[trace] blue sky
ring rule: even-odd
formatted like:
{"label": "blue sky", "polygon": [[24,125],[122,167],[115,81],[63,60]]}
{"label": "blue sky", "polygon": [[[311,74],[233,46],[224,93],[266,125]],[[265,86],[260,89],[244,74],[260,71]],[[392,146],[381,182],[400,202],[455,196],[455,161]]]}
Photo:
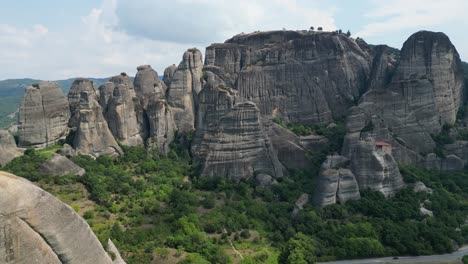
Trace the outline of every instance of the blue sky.
{"label": "blue sky", "polygon": [[468,18],[465,14],[468,9],[468,0],[394,0],[390,1],[372,0],[239,0],[235,1],[221,0],[86,0],[74,1],[52,0],[15,0],[2,3],[0,17],[0,79],[29,77],[52,80],[78,76],[89,77],[102,77],[114,75],[123,71],[134,75],[137,65],[150,64],[161,74],[165,67],[173,63],[178,64],[186,48],[197,47],[202,50],[211,43],[223,41],[236,33],[273,29],[306,29],[312,26],[322,26],[327,30],[343,29],[347,30],[373,44],[386,44],[399,48],[412,33],[422,29],[445,32],[451,39],[463,59],[468,61],[468,34],[463,31],[468,25]]}

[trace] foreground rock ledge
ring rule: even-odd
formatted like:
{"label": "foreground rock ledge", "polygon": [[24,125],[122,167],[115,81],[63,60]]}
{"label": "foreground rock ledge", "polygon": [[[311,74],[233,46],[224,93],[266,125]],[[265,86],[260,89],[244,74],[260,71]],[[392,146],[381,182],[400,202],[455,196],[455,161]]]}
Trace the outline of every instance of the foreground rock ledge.
{"label": "foreground rock ledge", "polygon": [[22,178],[0,171],[0,263],[13,264],[47,263],[52,264],[58,263],[81,264],[109,264],[113,262],[88,225],[74,210],[50,194]]}

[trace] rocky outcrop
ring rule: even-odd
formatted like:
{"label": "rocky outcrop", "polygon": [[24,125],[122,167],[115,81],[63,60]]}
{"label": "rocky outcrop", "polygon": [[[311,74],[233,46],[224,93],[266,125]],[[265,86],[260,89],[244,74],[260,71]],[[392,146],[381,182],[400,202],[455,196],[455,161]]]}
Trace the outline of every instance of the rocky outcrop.
{"label": "rocky outcrop", "polygon": [[108,239],[108,252],[112,253],[115,257],[113,259],[113,264],[126,264],[126,263],[122,258],[117,248],[114,244],[111,239]]}
{"label": "rocky outcrop", "polygon": [[68,120],[70,115],[68,101],[57,83],[49,82],[44,82],[31,86],[26,89],[20,106],[18,124],[19,147],[43,147],[54,144],[60,139],[64,138],[67,133],[67,128]]}
{"label": "rocky outcrop", "polygon": [[86,172],[83,168],[80,167],[72,161],[68,159],[68,158],[58,154],[54,154],[49,158],[37,169],[41,172],[47,175],[54,176],[63,176],[71,174],[79,176],[83,176]]}
{"label": "rocky outcrop", "polygon": [[71,114],[70,118],[68,122],[68,126],[74,130],[78,126],[79,118],[79,110],[80,98],[81,92],[87,91],[95,95],[95,99],[99,98],[99,91],[95,88],[94,84],[91,80],[83,78],[78,78],[72,82],[68,95],[68,100]]}
{"label": "rocky outcrop", "polygon": [[95,100],[93,95],[89,92],[82,92],[80,102],[80,120],[74,139],[73,146],[77,153],[97,157],[101,155],[113,155],[111,156],[119,155],[122,151],[117,143],[108,127],[108,125],[102,114],[102,109],[99,103]]}
{"label": "rocky outcrop", "polygon": [[166,101],[154,98],[155,99],[150,100],[147,106],[146,114],[148,119],[149,129],[148,139],[147,142],[147,146],[153,146],[157,147],[159,153],[167,154],[169,150],[170,143],[174,140],[175,132],[175,125],[171,108],[167,105]]}
{"label": "rocky outcrop", "polygon": [[310,167],[311,163],[306,154],[308,149],[302,145],[301,139],[289,130],[284,128],[279,125],[268,120],[262,120],[267,131],[268,135],[271,140],[273,148],[280,162],[288,169],[293,170],[297,170],[306,169]]}
{"label": "rocky outcrop", "polygon": [[4,130],[0,130],[0,166],[4,166],[9,163],[13,159],[22,155],[22,151],[21,150],[17,148],[16,143],[13,137],[9,132]]}
{"label": "rocky outcrop", "polygon": [[354,175],[349,168],[349,161],[346,157],[335,155],[331,156],[328,156],[321,167],[314,202],[318,206],[323,207],[329,205],[338,203],[343,204],[350,200],[360,199],[360,196],[358,184]]}
{"label": "rocky outcrop", "polygon": [[164,82],[160,80],[157,72],[153,70],[150,65],[143,65],[138,67],[137,68],[137,73],[134,80],[134,84],[136,95],[141,101],[143,108],[146,109],[149,99],[156,94],[156,97],[161,99],[165,97],[166,91],[166,86]]}
{"label": "rocky outcrop", "polygon": [[271,142],[266,133],[260,120],[260,112],[253,102],[242,102],[236,103],[234,93],[221,85],[215,75],[207,72],[208,82],[198,96],[199,105],[196,134],[192,146],[192,152],[194,159],[202,164],[202,170],[201,175],[205,177],[223,177],[237,181],[261,174],[269,175],[273,178],[283,177],[283,168],[273,150]]}
{"label": "rocky outcrop", "polygon": [[86,222],[71,208],[43,190],[26,180],[4,172],[0,172],[0,238],[0,263],[11,264],[47,263],[93,264],[97,263],[104,264],[113,262],[100,243]]}
{"label": "rocky outcrop", "polygon": [[142,127],[139,123],[137,116],[136,108],[135,104],[139,104],[133,89],[133,85],[129,86],[129,82],[121,81],[126,79],[118,77],[124,77],[120,75],[112,78],[111,81],[115,81],[115,83],[105,84],[105,86],[101,89],[106,92],[112,90],[112,95],[107,95],[108,99],[103,99],[101,105],[107,100],[107,104],[104,113],[104,115],[108,123],[110,131],[111,131],[115,138],[125,145],[132,146],[143,145],[142,132]]}
{"label": "rocky outcrop", "polygon": [[163,80],[169,84],[167,98],[169,104],[173,110],[175,123],[179,132],[183,134],[188,134],[194,130],[195,122],[195,105],[197,96],[202,88],[202,71],[203,65],[201,52],[197,49],[190,49],[183,54],[183,59],[175,71],[173,71],[173,66],[166,69],[165,73],[168,77]]}
{"label": "rocky outcrop", "polygon": [[366,84],[370,71],[371,57],[366,43],[358,44],[355,40],[343,34],[328,32],[304,32],[283,30],[283,31],[260,32],[249,34],[241,34],[234,37],[221,44],[213,44],[206,49],[205,68],[219,75],[229,87],[233,87],[239,92],[239,96],[255,103],[263,115],[270,117],[280,117],[289,122],[310,124],[332,122],[334,117],[341,117],[347,115],[347,110],[359,97],[366,90]]}

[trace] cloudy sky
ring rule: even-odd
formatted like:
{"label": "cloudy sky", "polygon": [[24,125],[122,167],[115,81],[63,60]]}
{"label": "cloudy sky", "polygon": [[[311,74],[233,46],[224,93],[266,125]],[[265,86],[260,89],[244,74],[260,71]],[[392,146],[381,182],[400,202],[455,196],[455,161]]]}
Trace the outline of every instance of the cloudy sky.
{"label": "cloudy sky", "polygon": [[468,25],[468,0],[394,0],[390,1],[372,0],[203,0],[86,0],[73,1],[52,0],[15,0],[2,3],[0,11],[0,79],[28,77],[49,80],[77,77],[107,77],[124,71],[134,75],[136,66],[149,63],[161,74],[166,66],[179,63],[183,52],[188,48],[197,47],[202,50],[211,43],[222,42],[231,36],[241,32],[251,32],[256,30],[287,29],[307,29],[311,26],[323,26],[325,30],[348,29],[356,36],[363,37],[368,43],[377,44],[383,43],[399,48],[411,33],[422,29],[445,32],[456,46],[462,58],[468,61],[468,35],[465,31]]}

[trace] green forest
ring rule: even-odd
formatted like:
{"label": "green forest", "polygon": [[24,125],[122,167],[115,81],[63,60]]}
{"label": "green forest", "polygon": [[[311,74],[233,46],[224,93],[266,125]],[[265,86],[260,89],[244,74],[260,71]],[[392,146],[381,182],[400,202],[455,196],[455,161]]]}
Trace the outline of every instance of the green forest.
{"label": "green forest", "polygon": [[[61,148],[60,144],[40,150],[28,149],[24,156],[17,158],[2,169],[31,180],[69,205],[85,218],[105,247],[109,237],[114,241],[124,259],[129,263],[288,263],[301,264],[332,260],[386,256],[436,254],[450,252],[468,241],[468,227],[465,222],[468,212],[468,172],[446,173],[432,171],[410,166],[399,166],[406,183],[421,181],[433,190],[432,194],[421,192],[416,193],[409,187],[402,190],[393,197],[386,200],[380,192],[363,191],[361,200],[319,208],[313,207],[310,203],[296,215],[291,214],[296,200],[303,192],[313,196],[314,182],[320,164],[327,152],[310,156],[312,167],[309,171],[291,171],[287,177],[278,180],[278,184],[268,188],[257,187],[253,181],[231,182],[221,178],[198,178],[199,165],[192,163],[187,147],[174,143],[167,157],[157,155],[157,149],[148,150],[141,147],[123,147],[124,155],[114,159],[103,155],[95,160],[87,156],[75,156],[73,161],[88,171],[83,177],[72,176],[54,177],[42,174],[36,169],[54,152]],[[331,138],[340,136],[340,126],[333,131],[321,131]],[[421,204],[434,213],[433,217],[422,215],[419,210]]]}

